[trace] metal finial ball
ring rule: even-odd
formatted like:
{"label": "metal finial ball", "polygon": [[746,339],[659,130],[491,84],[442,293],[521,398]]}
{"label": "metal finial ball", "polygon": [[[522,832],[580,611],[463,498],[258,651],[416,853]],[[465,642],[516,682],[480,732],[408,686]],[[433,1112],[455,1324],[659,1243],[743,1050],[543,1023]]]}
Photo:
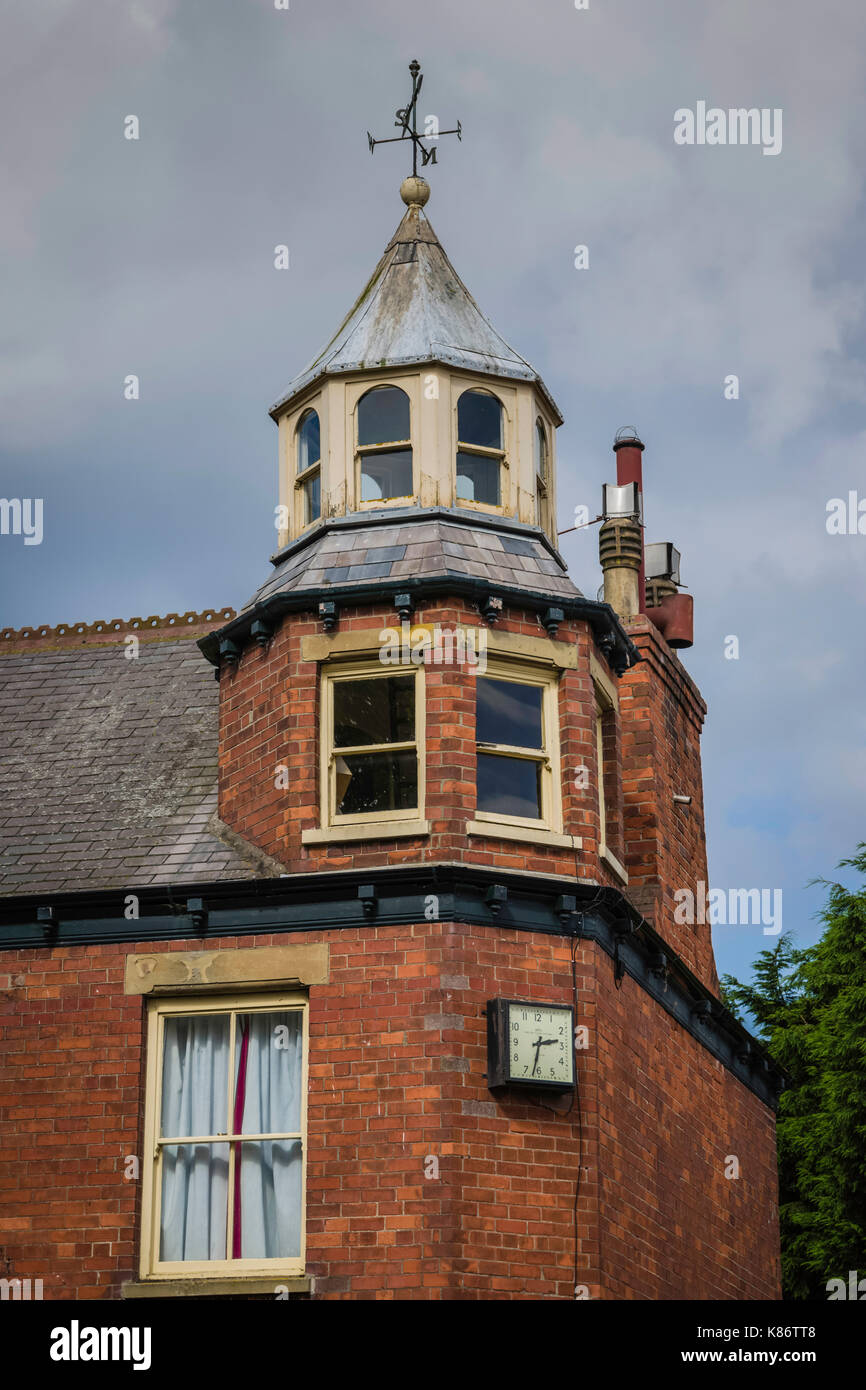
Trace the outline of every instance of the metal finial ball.
{"label": "metal finial ball", "polygon": [[423,207],[427,202],[430,196],[430,185],[425,179],[417,175],[409,175],[402,183],[400,189],[400,195],[405,204],[410,206],[414,204]]}

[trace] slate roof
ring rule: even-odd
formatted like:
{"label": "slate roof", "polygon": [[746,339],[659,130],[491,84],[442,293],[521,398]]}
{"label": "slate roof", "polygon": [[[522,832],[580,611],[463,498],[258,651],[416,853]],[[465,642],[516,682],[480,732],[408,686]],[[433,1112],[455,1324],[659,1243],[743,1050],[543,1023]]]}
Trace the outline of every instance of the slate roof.
{"label": "slate roof", "polygon": [[539,537],[524,527],[518,535],[509,530],[452,521],[438,509],[428,513],[416,508],[411,513],[384,525],[370,525],[370,514],[345,522],[326,523],[321,532],[290,547],[274,572],[245,607],[245,611],[275,595],[324,586],[355,587],[359,582],[455,576],[483,579],[500,591],[515,589],[568,598],[582,596],[567,574],[562,560],[557,560]]}
{"label": "slate roof", "polygon": [[187,640],[142,641],[138,660],[125,660],[123,642],[46,651],[37,637],[31,651],[0,654],[0,895],[103,889],[133,890],[138,886],[258,877],[262,858],[224,841],[215,815],[217,802],[217,685],[195,642]]}
{"label": "slate roof", "polygon": [[293,382],[271,412],[274,416],[300,391],[320,377],[367,369],[439,362],[480,373],[537,383],[560,423],[562,415],[535,369],[495,330],[457,274],[420,206],[411,204],[363,292],[327,345]]}

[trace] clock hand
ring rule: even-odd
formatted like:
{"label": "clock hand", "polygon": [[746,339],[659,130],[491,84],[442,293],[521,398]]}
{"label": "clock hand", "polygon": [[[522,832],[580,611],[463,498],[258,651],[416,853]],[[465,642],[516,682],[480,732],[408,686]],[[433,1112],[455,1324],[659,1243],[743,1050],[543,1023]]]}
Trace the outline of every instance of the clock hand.
{"label": "clock hand", "polygon": [[542,1044],[542,1039],[540,1036],[535,1045],[535,1060],[530,1075],[534,1075],[537,1067],[540,1055],[540,1048]]}

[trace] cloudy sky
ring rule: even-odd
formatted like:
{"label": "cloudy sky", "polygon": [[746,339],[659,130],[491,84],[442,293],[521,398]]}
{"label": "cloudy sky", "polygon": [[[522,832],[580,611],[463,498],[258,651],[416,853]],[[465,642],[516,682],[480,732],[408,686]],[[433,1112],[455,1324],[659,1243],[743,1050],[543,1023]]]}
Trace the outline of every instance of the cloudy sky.
{"label": "cloudy sky", "polygon": [[[365,131],[388,136],[415,55],[424,65],[423,113],[463,122],[465,141],[443,140],[428,213],[453,263],[497,328],[538,368],[566,415],[559,437],[559,528],[567,528],[579,503],[597,512],[601,483],[613,477],[612,439],[619,425],[634,424],[645,442],[647,539],[673,539],[696,607],[696,645],[684,658],[710,706],[703,745],[712,885],[783,889],[784,921],[804,943],[815,939],[821,890],[806,886],[864,840],[866,535],[828,535],[826,503],[853,490],[866,500],[863,283],[866,9],[856,0],[730,0],[712,7],[689,0],[529,0],[291,0],[287,12],[268,0],[3,0],[0,4],[0,494],[45,499],[43,544],[0,536],[0,626],[150,615],[244,602],[269,570],[276,491],[276,431],[266,410],[327,338],[366,280],[399,219],[403,152],[387,146],[369,157]],[[755,146],[676,145],[674,112],[697,106],[781,109],[783,149],[774,158]],[[715,929],[719,969],[742,974],[769,939],[758,926]],[[590,528],[561,542],[575,580],[590,595],[598,589],[597,532]],[[291,270],[274,270],[274,245],[290,246]],[[124,377],[140,376],[141,400],[124,401]],[[123,139],[126,115],[139,116],[140,140]],[[589,269],[574,269],[575,245],[589,246]],[[739,400],[725,400],[724,380],[739,376]],[[725,638],[739,638],[739,659],[725,659]]]}

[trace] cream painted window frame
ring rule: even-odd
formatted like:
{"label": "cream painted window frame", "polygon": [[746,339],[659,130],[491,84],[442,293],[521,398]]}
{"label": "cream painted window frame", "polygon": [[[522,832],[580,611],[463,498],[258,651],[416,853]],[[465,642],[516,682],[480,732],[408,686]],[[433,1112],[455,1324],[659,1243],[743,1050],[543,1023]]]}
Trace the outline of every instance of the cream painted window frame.
{"label": "cream painted window frame", "polygon": [[544,743],[541,753],[524,747],[475,742],[476,756],[479,751],[507,756],[524,758],[541,764],[541,818],[513,816],[480,810],[477,805],[477,760],[476,765],[476,799],[475,824],[498,825],[562,834],[561,763],[559,737],[559,669],[531,661],[507,660],[489,655],[485,672],[476,679],[491,678],[542,687],[542,735]]}
{"label": "cream painted window frame", "polygon": [[597,768],[599,831],[598,856],[614,873],[623,884],[627,885],[629,880],[628,872],[607,844],[607,815],[606,794],[607,786],[604,773],[604,719],[606,715],[618,716],[618,702],[615,692],[596,665],[592,672],[592,679],[594,695],[594,719]]}
{"label": "cream painted window frame", "polygon": [[[341,827],[381,827],[384,833],[392,825],[423,821],[426,789],[426,713],[425,706],[426,688],[423,664],[409,667],[390,667],[377,659],[335,663],[320,669],[320,822],[323,830],[331,830]],[[415,677],[415,740],[381,745],[366,745],[336,751],[334,747],[334,720],[333,687],[338,682],[355,679],[392,679],[409,675]],[[406,750],[414,747],[416,753],[418,798],[416,806],[381,812],[366,812],[353,815],[338,815],[336,811],[336,759],[347,751],[354,753],[369,753]]]}
{"label": "cream painted window frame", "polygon": [[[289,455],[289,475],[293,501],[294,531],[296,537],[319,523],[324,515],[325,499],[323,460],[323,415],[322,411],[323,397],[321,393],[305,403],[298,412],[291,425],[288,449]],[[319,419],[320,435],[320,459],[301,473],[297,473],[297,459],[298,441],[301,422],[310,410],[314,410]],[[305,484],[312,480],[317,471],[320,479],[320,516],[312,521],[305,521]]]}
{"label": "cream painted window frame", "polygon": [[[401,507],[413,504],[418,495],[419,475],[417,460],[418,450],[413,438],[417,431],[418,411],[419,406],[414,387],[418,384],[414,378],[384,379],[377,381],[357,383],[347,402],[349,423],[351,432],[350,447],[352,463],[352,482],[355,498],[354,511],[377,510],[390,507]],[[409,402],[410,435],[408,439],[391,441],[376,445],[358,445],[358,408],[362,399],[373,392],[384,387],[395,387],[405,394]],[[411,451],[412,493],[391,498],[362,500],[362,464],[365,457],[396,450],[402,448]]]}
{"label": "cream painted window frame", "polygon": [[[297,990],[263,994],[158,995],[147,1000],[147,1050],[140,1264],[140,1279],[155,1282],[188,1279],[260,1278],[268,1275],[294,1277],[304,1274],[306,1251],[307,1120],[309,1072],[309,996]],[[161,1113],[164,1030],[165,1018],[176,1015],[231,1013],[229,1057],[234,1058],[235,1014],[255,1012],[286,1012],[297,1009],[302,1015],[302,1063],[300,1132],[277,1136],[300,1139],[302,1151],[300,1234],[300,1255],[295,1258],[166,1262],[159,1260],[161,1177],[159,1118]],[[227,1249],[231,1246],[233,1205],[230,1198],[235,1159],[232,1135],[220,1136],[182,1136],[184,1143],[206,1138],[230,1144],[227,1227]],[[257,1136],[243,1135],[245,1142],[256,1140]]]}
{"label": "cream painted window frame", "polygon": [[603,747],[604,731],[603,727],[605,714],[610,707],[605,705],[600,697],[598,687],[595,687],[594,714],[596,741],[598,806],[599,822],[599,854],[603,856],[607,848],[606,841],[607,818],[606,805],[606,786],[604,772],[604,751]]}
{"label": "cream painted window frame", "polygon": [[617,724],[619,719],[619,700],[615,685],[596,657],[590,655],[590,672],[594,697],[593,707],[594,737],[598,772],[599,830],[598,856],[612,871],[622,884],[628,886],[629,873],[606,843],[607,818],[604,773],[603,738],[603,719],[605,714],[612,713]]}
{"label": "cream painted window frame", "polygon": [[[452,461],[452,487],[455,506],[497,516],[508,514],[510,498],[510,468],[511,444],[513,431],[511,413],[499,392],[491,389],[489,385],[468,380],[457,383],[463,388],[452,394],[452,430],[453,436]],[[502,412],[503,445],[500,451],[461,442],[459,435],[459,401],[466,392],[476,392],[489,395],[496,399]],[[457,494],[457,456],[460,451],[480,457],[498,459],[500,463],[500,501],[498,505],[459,498]]]}
{"label": "cream painted window frame", "polygon": [[540,472],[534,460],[535,478],[535,495],[536,523],[546,534],[550,534],[551,526],[550,450],[550,444],[547,425],[539,414],[535,420],[533,447],[535,447],[538,432],[540,428],[543,442],[543,455],[540,460]]}

